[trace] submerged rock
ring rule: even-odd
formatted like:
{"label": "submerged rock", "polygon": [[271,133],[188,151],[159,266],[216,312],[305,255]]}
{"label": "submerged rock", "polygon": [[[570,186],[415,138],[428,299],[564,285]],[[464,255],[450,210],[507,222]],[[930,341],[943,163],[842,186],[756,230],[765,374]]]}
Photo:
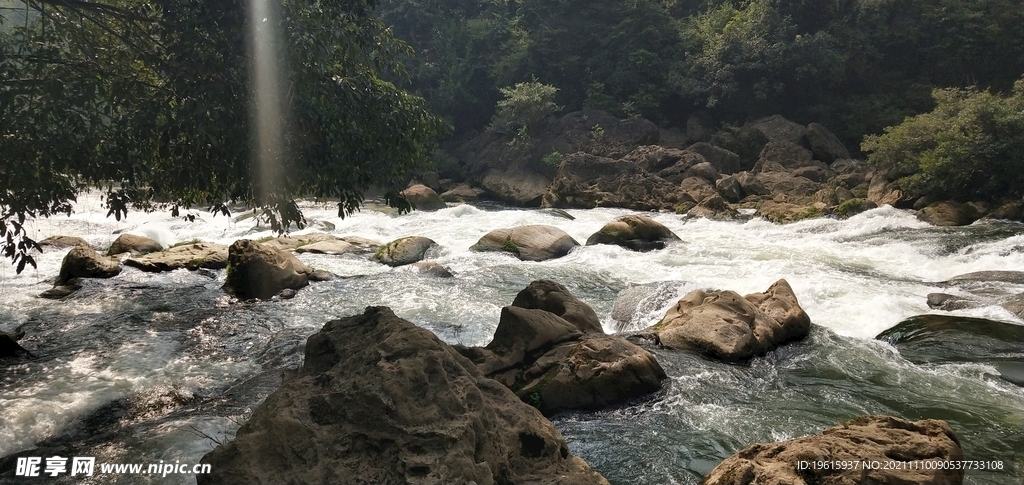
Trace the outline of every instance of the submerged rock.
{"label": "submerged rock", "polygon": [[21,336],[19,335],[0,331],[0,359],[5,359],[28,355],[32,355],[29,351],[25,349],[17,343]]}
{"label": "submerged rock", "polygon": [[743,297],[733,291],[723,290],[708,292],[697,290],[680,299],[676,305],[668,311],[663,319],[650,329],[656,332],[662,345],[672,348],[693,350],[711,357],[727,361],[743,360],[764,354],[782,344],[803,338],[810,332],[810,319],[800,306],[792,289],[784,279],[776,282],[765,293],[756,293]]}
{"label": "submerged rock", "polygon": [[666,242],[677,241],[681,239],[664,225],[646,216],[634,214],[620,217],[606,224],[602,228],[587,239],[586,245],[607,244],[617,245],[637,251],[645,251],[664,248]]}
{"label": "submerged rock", "polygon": [[212,466],[212,474],[197,476],[199,485],[246,483],[314,483],[514,484],[522,483],[580,485],[609,483],[582,460],[571,455],[559,431],[540,414],[499,383],[484,377],[472,363],[427,331],[395,316],[388,308],[371,306],[363,314],[330,322],[307,342],[303,367],[260,405],[231,441],[220,446],[201,459]]}
{"label": "submerged rock", "polygon": [[[963,460],[963,455],[957,436],[945,421],[928,419],[914,422],[891,416],[864,416],[825,430],[821,434],[780,442],[755,444],[747,447],[723,461],[704,478],[701,485],[807,485],[816,484],[933,485],[959,485],[963,483],[964,470],[941,466],[942,462]],[[816,462],[843,463],[854,464],[858,466],[838,467],[812,466]],[[875,463],[879,466],[859,466],[861,463]],[[932,466],[926,466],[925,461],[932,462]]]}
{"label": "submerged rock", "polygon": [[201,268],[212,269],[222,269],[227,266],[229,250],[227,246],[211,243],[199,242],[175,246],[167,250],[127,259],[125,265],[137,268],[143,271],[152,272],[159,272],[170,271],[183,268],[194,270]]}
{"label": "submerged rock", "polygon": [[143,255],[163,250],[163,245],[151,238],[129,234],[120,234],[111,245],[107,253],[108,257],[124,253],[129,253],[134,256]]}
{"label": "submerged rock", "polygon": [[438,244],[429,238],[418,236],[410,236],[397,239],[379,247],[373,257],[378,261],[393,267],[401,266],[418,262],[424,259],[428,251]]}
{"label": "submerged rock", "polygon": [[250,240],[243,239],[235,242],[229,247],[227,276],[223,289],[228,293],[242,300],[253,299],[269,299],[286,289],[296,290],[307,286],[309,274],[314,271],[288,252]]}
{"label": "submerged rock", "polygon": [[73,278],[110,278],[117,275],[122,271],[118,260],[103,256],[87,246],[77,246],[70,250],[63,260],[60,271],[53,286],[63,286]]}
{"label": "submerged rock", "polygon": [[1024,284],[1024,271],[992,270],[990,271],[981,271],[963,274],[954,277],[942,283],[946,285],[958,285],[966,283],[983,282],[994,282],[1016,284]]}
{"label": "submerged rock", "polygon": [[562,230],[554,226],[542,225],[527,225],[513,228],[496,229],[483,236],[477,243],[469,248],[474,251],[501,251],[510,253],[525,261],[545,261],[567,255],[573,248],[580,246],[578,242]]}
{"label": "submerged rock", "polygon": [[987,364],[996,368],[1002,378],[1017,385],[1024,386],[1024,325],[1013,324],[981,319],[947,315],[921,315],[907,319],[877,335],[876,339],[885,341],[896,347],[904,358],[912,362],[922,364],[953,362],[967,362]]}
{"label": "submerged rock", "polygon": [[446,267],[434,261],[420,261],[411,265],[412,268],[416,273],[428,276],[443,278],[450,278],[454,277],[453,273]]}

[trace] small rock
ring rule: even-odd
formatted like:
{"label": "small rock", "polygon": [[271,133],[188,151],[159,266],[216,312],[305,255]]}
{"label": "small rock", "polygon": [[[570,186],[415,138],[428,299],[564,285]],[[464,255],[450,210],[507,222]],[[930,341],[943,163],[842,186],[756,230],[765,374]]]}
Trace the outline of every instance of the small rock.
{"label": "small rock", "polygon": [[311,282],[317,282],[332,281],[335,277],[335,275],[327,271],[323,270],[315,270],[308,274],[308,280]]}
{"label": "small rock", "polygon": [[455,276],[449,269],[438,263],[433,261],[421,261],[412,264],[411,266],[415,272],[428,276],[443,278],[451,278]]}
{"label": "small rock", "polygon": [[77,278],[72,278],[64,283],[63,285],[55,286],[52,288],[41,293],[39,296],[43,298],[58,300],[62,299],[74,293],[82,288],[81,281]]}
{"label": "small rock", "polygon": [[78,246],[89,246],[88,242],[79,237],[71,236],[58,235],[54,236],[50,236],[38,243],[44,250],[55,249],[61,249]]}

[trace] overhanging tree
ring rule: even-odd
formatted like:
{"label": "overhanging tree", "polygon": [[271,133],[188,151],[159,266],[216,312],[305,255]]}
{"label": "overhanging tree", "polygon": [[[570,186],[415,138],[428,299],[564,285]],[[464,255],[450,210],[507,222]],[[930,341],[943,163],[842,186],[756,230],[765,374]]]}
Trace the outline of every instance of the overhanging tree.
{"label": "overhanging tree", "polygon": [[408,204],[396,194],[403,176],[425,160],[439,135],[448,127],[428,110],[423,100],[384,80],[404,75],[396,56],[412,54],[374,15],[375,0],[279,0],[276,4],[282,36],[275,55],[286,61],[280,74],[284,107],[283,148],[275,161],[283,167],[273,184],[260,186],[252,156],[253,96],[250,89],[251,60],[246,43],[247,4],[240,0],[203,1],[199,0],[47,0],[26,2],[34,20],[0,32],[0,228],[5,254],[22,270],[26,263],[35,265],[27,251],[33,247],[21,225],[26,218],[68,213],[77,194],[93,186],[103,189],[110,214],[120,219],[129,209],[182,208],[203,205],[225,212],[228,202],[243,202],[252,207],[261,207],[276,230],[304,223],[293,198],[303,196],[338,200],[339,216],[356,210],[370,186],[387,189],[387,201],[407,210]]}

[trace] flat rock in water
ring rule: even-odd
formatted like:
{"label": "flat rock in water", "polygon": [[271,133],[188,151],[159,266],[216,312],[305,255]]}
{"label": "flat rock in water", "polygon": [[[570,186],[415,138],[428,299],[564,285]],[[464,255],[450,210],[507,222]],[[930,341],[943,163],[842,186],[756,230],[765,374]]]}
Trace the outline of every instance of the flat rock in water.
{"label": "flat rock in water", "polygon": [[285,380],[253,413],[234,438],[203,457],[201,461],[211,465],[213,473],[197,476],[198,485],[253,483],[421,484],[425,485],[468,484],[608,485],[606,480],[570,452],[559,431],[536,410],[522,402],[507,387],[483,376],[476,366],[430,332],[400,318],[384,307],[369,307],[364,314],[333,321],[307,340],[303,369]]}
{"label": "flat rock in water", "polygon": [[194,270],[201,268],[210,269],[222,269],[226,267],[228,262],[228,246],[211,243],[198,242],[179,245],[166,250],[127,259],[124,264],[148,272],[158,272],[171,271],[183,268]]}
{"label": "flat rock in water", "polygon": [[[719,464],[702,480],[701,485],[805,485],[818,484],[853,485],[857,484],[888,485],[962,485],[965,471],[942,466],[942,462],[963,460],[963,454],[957,437],[946,421],[927,419],[914,422],[891,416],[864,416],[825,430],[821,434],[780,442],[754,444],[736,453]],[[810,464],[815,462],[846,463],[879,462],[879,467],[801,467],[801,463]],[[906,462],[932,461],[932,466],[921,463],[919,467],[911,466]]]}
{"label": "flat rock in water", "polygon": [[810,319],[800,306],[792,289],[786,280],[779,280],[765,292],[742,296],[729,290],[707,292],[700,290],[692,292],[681,299],[666,314],[662,320],[651,328],[659,337],[661,344],[671,348],[692,350],[725,361],[739,361],[764,354],[782,344],[804,338],[810,332]]}
{"label": "flat rock in water", "polygon": [[987,364],[997,368],[1001,378],[1024,387],[1024,325],[1013,324],[982,319],[947,315],[921,315],[910,318],[879,334],[876,339],[888,342],[897,348],[902,356],[912,362],[923,364],[951,362],[967,362]]}
{"label": "flat rock in water", "polygon": [[303,253],[324,254],[335,255],[360,252],[360,249],[356,246],[340,239],[331,239],[315,242],[297,247],[295,250],[296,253]]}
{"label": "flat rock in water", "polygon": [[55,235],[38,242],[39,244],[44,250],[57,249],[61,249],[78,246],[89,246],[88,242],[81,238],[73,236]]}
{"label": "flat rock in water", "polygon": [[335,236],[323,233],[310,233],[308,234],[293,236],[282,236],[264,241],[260,242],[261,244],[281,250],[290,251],[295,250],[300,247],[322,241],[328,241],[337,239]]}
{"label": "flat rock in water", "polygon": [[476,251],[501,251],[510,253],[525,261],[543,261],[560,257],[567,255],[571,250],[580,244],[558,227],[543,225],[527,225],[510,228],[493,230],[485,235],[469,249]]}
{"label": "flat rock in water", "polygon": [[135,256],[143,255],[163,250],[163,245],[152,239],[147,237],[129,234],[121,234],[111,245],[106,255],[111,256],[124,253],[129,253]]}
{"label": "flat rock in water", "polygon": [[984,271],[974,272],[956,276],[943,283],[949,285],[953,285],[976,282],[997,282],[1015,284],[1024,284],[1024,271],[991,270],[993,271]]}

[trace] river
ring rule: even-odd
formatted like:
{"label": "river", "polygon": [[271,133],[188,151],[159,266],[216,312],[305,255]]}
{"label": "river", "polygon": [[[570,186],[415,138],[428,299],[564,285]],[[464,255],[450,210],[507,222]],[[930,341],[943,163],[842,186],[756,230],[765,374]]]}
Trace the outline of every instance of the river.
{"label": "river", "polygon": [[[491,229],[527,224],[559,226],[582,243],[603,224],[630,211],[618,209],[568,210],[574,221],[547,211],[461,205],[430,213],[398,214],[370,208],[342,220],[334,208],[302,203],[310,230],[387,241],[406,235],[427,236],[443,246],[435,259],[457,275],[444,280],[378,264],[360,256],[299,255],[307,264],[342,276],[301,289],[294,299],[235,304],[220,291],[224,271],[148,274],[129,267],[114,279],[85,281],[84,288],[61,302],[37,298],[57,273],[65,250],[37,255],[38,267],[17,276],[9,265],[0,266],[0,331],[25,330],[23,344],[36,358],[0,364],[0,457],[34,449],[97,457],[97,462],[195,463],[219,441],[230,438],[249,412],[278,384],[280,372],[301,365],[303,342],[329,319],[360,313],[367,305],[384,305],[450,343],[485,345],[496,327],[500,309],[533,279],[555,279],[596,310],[608,332],[615,328],[610,313],[618,292],[635,284],[660,282],[673,298],[698,288],[732,289],[742,294],[762,291],[782,277],[788,280],[815,325],[809,338],[742,365],[721,364],[681,352],[655,351],[670,377],[664,390],[649,399],[594,413],[567,413],[553,419],[575,452],[615,484],[694,484],[722,459],[753,442],[788,439],[815,433],[857,415],[885,413],[912,419],[947,419],[960,437],[967,459],[1004,461],[1005,471],[968,471],[966,484],[1006,484],[1024,475],[1024,389],[999,378],[997,369],[980,363],[913,364],[893,347],[872,337],[911,316],[928,313],[926,294],[943,290],[933,283],[970,271],[1024,268],[1024,224],[985,221],[963,228],[937,228],[920,222],[909,212],[884,206],[845,220],[816,219],[780,226],[757,219],[742,221],[685,220],[674,214],[649,214],[683,239],[663,250],[639,254],[614,246],[581,247],[559,260],[526,263],[505,255],[469,252],[468,248]],[[237,239],[271,236],[251,218],[216,216],[197,210],[191,222],[162,213],[131,213],[120,223],[108,217],[96,195],[81,197],[72,216],[29,221],[32,236],[76,235],[103,249],[122,231],[150,236],[166,245],[194,239],[229,244]],[[105,475],[75,483],[194,483],[194,477]],[[1020,324],[1013,314],[995,304],[954,314]],[[667,304],[635,314],[633,329],[656,322],[664,313]]]}

